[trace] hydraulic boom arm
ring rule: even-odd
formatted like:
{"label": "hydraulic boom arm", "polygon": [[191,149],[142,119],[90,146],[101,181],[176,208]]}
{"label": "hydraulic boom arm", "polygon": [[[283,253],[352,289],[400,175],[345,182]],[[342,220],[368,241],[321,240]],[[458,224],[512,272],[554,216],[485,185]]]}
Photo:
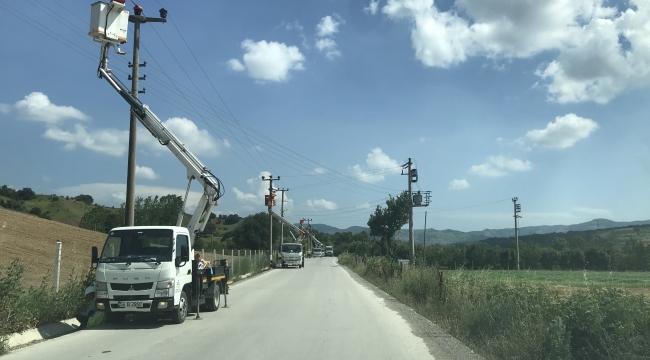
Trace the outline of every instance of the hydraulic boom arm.
{"label": "hydraulic boom arm", "polygon": [[[151,134],[158,139],[161,145],[166,146],[186,168],[188,180],[196,179],[202,186],[204,190],[198,205],[187,227],[191,235],[191,240],[193,244],[197,233],[203,231],[208,220],[213,207],[223,194],[222,183],[200,162],[170,130],[165,127],[160,119],[151,111],[147,105],[143,104],[115,77],[107,67],[108,46],[102,43],[102,59],[99,70],[100,77],[105,79],[131,107],[131,111]],[[183,218],[179,215],[179,220]]]}

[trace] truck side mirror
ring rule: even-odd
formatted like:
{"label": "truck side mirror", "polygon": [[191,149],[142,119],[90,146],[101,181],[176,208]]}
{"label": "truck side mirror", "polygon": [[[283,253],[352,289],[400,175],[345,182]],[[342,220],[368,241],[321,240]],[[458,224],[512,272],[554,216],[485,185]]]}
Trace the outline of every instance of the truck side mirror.
{"label": "truck side mirror", "polygon": [[186,245],[181,245],[180,248],[180,256],[176,256],[175,261],[175,266],[178,267],[182,266],[185,263],[189,261],[189,253],[188,246]]}
{"label": "truck side mirror", "polygon": [[96,268],[97,265],[99,260],[98,255],[98,248],[95,246],[94,245],[91,249],[91,267]]}

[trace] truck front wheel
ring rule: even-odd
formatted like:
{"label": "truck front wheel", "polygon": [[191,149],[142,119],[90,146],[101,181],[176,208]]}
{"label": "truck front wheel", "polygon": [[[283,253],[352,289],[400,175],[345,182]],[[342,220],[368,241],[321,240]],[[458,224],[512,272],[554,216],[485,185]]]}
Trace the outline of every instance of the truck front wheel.
{"label": "truck front wheel", "polygon": [[182,290],[179,303],[178,308],[175,308],[172,312],[171,319],[174,324],[180,324],[184,322],[187,316],[188,306],[188,302],[186,293]]}

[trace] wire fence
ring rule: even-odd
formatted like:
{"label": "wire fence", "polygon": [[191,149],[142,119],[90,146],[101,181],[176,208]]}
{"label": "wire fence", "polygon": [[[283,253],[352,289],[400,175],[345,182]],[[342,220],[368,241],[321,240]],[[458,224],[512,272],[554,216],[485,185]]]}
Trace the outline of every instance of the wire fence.
{"label": "wire fence", "polygon": [[[39,249],[38,261],[34,261],[34,257],[27,255],[10,257],[2,256],[0,262],[0,267],[4,273],[15,257],[26,267],[21,280],[26,288],[37,287],[43,284],[55,291],[75,277],[83,277],[90,270],[90,250],[85,248],[80,251],[74,242],[66,243],[58,242],[53,245]],[[200,252],[204,260],[208,261],[214,266],[218,265],[220,260],[226,259],[230,268],[231,278],[235,280],[240,277],[258,273],[269,267],[269,250],[239,250],[206,251],[201,248]],[[275,261],[278,254],[275,250],[273,256]]]}

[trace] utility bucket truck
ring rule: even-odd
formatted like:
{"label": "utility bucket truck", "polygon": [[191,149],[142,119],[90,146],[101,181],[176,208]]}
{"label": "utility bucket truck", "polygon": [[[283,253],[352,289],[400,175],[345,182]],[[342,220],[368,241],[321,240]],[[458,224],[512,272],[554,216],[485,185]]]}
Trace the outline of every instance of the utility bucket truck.
{"label": "utility bucket truck", "polygon": [[[197,314],[202,306],[209,311],[216,311],[220,305],[221,294],[227,294],[230,281],[227,261],[223,260],[215,266],[207,266],[193,257],[195,242],[207,223],[213,207],[223,194],[223,185],[160,120],[148,107],[140,102],[108,68],[108,55],[110,47],[115,47],[118,54],[125,54],[116,47],[125,42],[130,16],[124,5],[125,0],[113,0],[108,3],[99,1],[91,5],[90,37],[101,44],[98,77],[105,79],[131,107],[131,111],[162,146],[166,146],[186,168],[189,181],[183,205],[175,226],[140,226],[111,229],[100,254],[95,246],[92,250],[92,263],[96,268],[96,309],[105,311],[111,321],[121,321],[128,313],[166,313],[174,323],[182,323],[191,309],[196,306]],[[187,226],[182,228],[183,211],[192,180],[197,180],[203,188],[203,194]],[[164,22],[168,11],[160,9],[161,18],[147,18],[140,14],[132,15],[134,21],[144,22],[151,21]],[[136,5],[140,13],[143,9]]]}

